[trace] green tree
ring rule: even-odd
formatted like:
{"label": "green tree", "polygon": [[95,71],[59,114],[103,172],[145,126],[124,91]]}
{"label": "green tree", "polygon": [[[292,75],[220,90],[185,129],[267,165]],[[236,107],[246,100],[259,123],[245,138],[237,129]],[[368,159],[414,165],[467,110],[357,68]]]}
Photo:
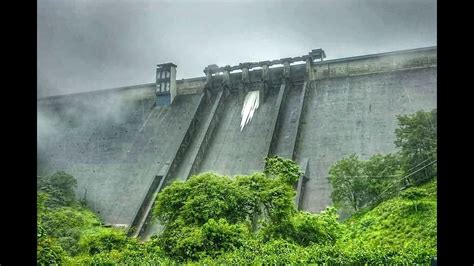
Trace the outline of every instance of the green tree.
{"label": "green tree", "polygon": [[428,194],[425,189],[414,187],[412,188],[410,188],[404,191],[400,194],[401,198],[409,200],[412,202],[412,206],[414,207],[415,212],[418,212],[418,209],[419,201],[424,198],[428,196]]}
{"label": "green tree", "polygon": [[226,176],[222,176],[212,173],[205,173],[200,175],[191,177],[185,182],[175,182],[171,185],[167,187],[159,194],[153,210],[154,214],[164,226],[175,222],[179,220],[189,225],[202,225],[212,218],[217,219],[223,218],[232,223],[240,222],[246,219],[253,209],[251,198],[251,193],[244,187],[237,187],[237,184],[230,178]]}
{"label": "green tree", "polygon": [[390,153],[385,155],[379,154],[372,155],[367,161],[364,162],[363,171],[367,179],[366,189],[367,187],[367,200],[372,201],[393,196],[399,190],[399,186],[396,185],[397,179],[403,176],[403,171],[400,162],[400,157],[398,153],[392,154]]}
{"label": "green tree", "polygon": [[289,242],[303,246],[309,246],[313,244],[334,244],[342,232],[337,213],[336,209],[332,207],[328,207],[327,209],[318,214],[313,214],[306,212],[298,212],[291,216],[289,220],[278,223],[269,224],[261,231],[261,236],[264,241],[270,241],[276,239],[282,239]]}
{"label": "green tree", "polygon": [[59,243],[58,243],[57,239],[50,237],[46,236],[38,239],[37,252],[37,265],[60,265],[63,261],[66,254]]}
{"label": "green tree", "polygon": [[244,239],[250,230],[250,226],[245,226],[247,220],[255,209],[255,196],[245,186],[240,186],[232,179],[226,176],[222,176],[212,173],[206,173],[196,176],[192,176],[185,182],[175,182],[166,188],[159,194],[153,210],[154,216],[158,218],[164,229],[158,237],[158,241],[166,254],[181,261],[189,259],[195,260],[207,255],[213,256],[221,252],[227,251],[240,245],[238,239]]}
{"label": "green tree", "polygon": [[265,165],[264,172],[268,177],[273,178],[279,179],[283,182],[290,185],[294,185],[302,173],[299,168],[299,167],[294,161],[276,156],[272,156],[274,157],[269,157],[265,158]]}
{"label": "green tree", "polygon": [[[396,147],[401,148],[400,152],[401,154],[403,167],[406,173],[408,174],[422,168],[437,159],[437,110],[434,109],[430,112],[419,111],[413,114],[407,115],[397,116],[399,126],[395,131],[396,138],[395,143]],[[412,183],[418,184],[434,177],[437,171],[436,165],[435,163],[428,166],[410,176],[409,179]]]}
{"label": "green tree", "polygon": [[[160,193],[154,211],[166,227],[163,232],[143,243],[136,239],[127,237],[123,230],[103,227],[95,214],[75,201],[69,206],[47,206],[49,194],[43,191],[38,193],[38,227],[43,229],[38,231],[38,264],[91,265],[167,264],[188,263],[192,265],[286,263],[348,264],[397,264],[427,263],[436,251],[436,192],[436,183],[426,187],[420,192],[411,188],[402,193],[402,198],[394,198],[367,212],[359,213],[343,224],[339,223],[336,209],[331,207],[318,214],[296,211],[294,204],[294,180],[299,175],[293,162],[284,167],[281,160],[275,160],[282,171],[270,171],[244,176],[229,177],[208,173],[193,177],[185,182],[176,182]],[[392,158],[377,155],[367,161],[358,160],[363,177],[369,178],[369,172],[388,174],[397,170],[396,164],[387,170],[384,164],[390,165]],[[415,208],[416,213],[404,214],[407,203],[405,199],[417,203],[408,205]],[[251,222],[257,213],[257,231],[252,228]],[[158,210],[158,200],[163,203]],[[422,202],[424,208],[416,208]],[[367,194],[372,190],[366,189]]]}
{"label": "green tree", "polygon": [[74,190],[77,186],[77,180],[72,176],[62,171],[59,171],[54,174],[42,177],[41,176],[37,178],[37,190],[39,194],[41,192],[49,194],[48,198],[45,203],[46,206],[51,207],[69,206],[75,203],[75,194]]}
{"label": "green tree", "polygon": [[265,173],[257,173],[247,176],[237,176],[232,178],[211,173],[206,173],[191,177],[185,182],[175,182],[163,190],[159,195],[154,205],[153,214],[164,227],[162,234],[157,238],[166,254],[182,261],[188,259],[196,259],[207,255],[214,256],[241,246],[243,242],[235,241],[240,238],[248,240],[251,235],[256,234],[258,228],[273,226],[275,232],[279,225],[285,225],[291,222],[291,217],[296,211],[294,203],[295,191],[293,187],[300,174],[298,165],[290,160],[275,157],[267,160]]}
{"label": "green tree", "polygon": [[134,241],[131,239],[127,239],[125,232],[117,229],[96,227],[98,228],[91,228],[93,229],[84,230],[80,238],[79,245],[81,252],[86,253],[92,255],[103,252],[109,252],[114,249],[120,250],[124,248],[129,241]]}
{"label": "green tree", "polygon": [[332,185],[333,189],[331,196],[335,206],[340,208],[351,207],[353,211],[357,211],[368,204],[379,201],[393,195],[398,191],[398,186],[393,185],[403,174],[400,164],[400,159],[398,154],[386,154],[388,155],[375,154],[367,160],[360,160],[354,153],[335,163],[329,170],[329,179]]}
{"label": "green tree", "polygon": [[[336,207],[343,209],[349,207],[356,212],[362,207],[373,202],[377,202],[390,197],[400,190],[402,185],[419,184],[432,178],[436,175],[436,149],[437,143],[436,124],[436,109],[430,112],[419,111],[411,115],[397,116],[399,126],[395,131],[396,139],[395,144],[400,150],[396,153],[383,155],[376,154],[366,161],[361,160],[354,154],[342,159],[331,166],[329,172],[329,179],[333,188],[331,197]],[[408,176],[409,184],[401,184],[400,177]]]}
{"label": "green tree", "polygon": [[329,168],[329,179],[333,188],[331,195],[332,200],[337,208],[351,207],[353,210],[357,211],[365,204],[367,197],[367,178],[364,172],[364,165],[363,161],[359,160],[358,156],[354,154],[349,155],[349,156],[338,161]]}

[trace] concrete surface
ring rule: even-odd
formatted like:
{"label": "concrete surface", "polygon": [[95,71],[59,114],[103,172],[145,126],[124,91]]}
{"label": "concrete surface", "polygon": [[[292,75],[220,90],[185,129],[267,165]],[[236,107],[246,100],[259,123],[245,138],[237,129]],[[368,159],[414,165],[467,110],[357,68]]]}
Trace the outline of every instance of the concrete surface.
{"label": "concrete surface", "polygon": [[77,197],[81,199],[85,196],[88,206],[98,213],[109,224],[130,224],[133,217],[156,173],[167,163],[169,150],[178,145],[177,141],[185,126],[193,118],[192,109],[196,106],[199,95],[178,96],[167,111],[153,110],[154,94],[145,94],[143,98],[128,100],[119,97],[112,102],[117,105],[111,114],[101,115],[96,110],[103,108],[107,97],[75,98],[73,103],[69,100],[56,99],[54,103],[49,102],[39,106],[38,115],[42,117],[39,121],[47,121],[38,134],[39,142],[38,153],[39,161],[38,174],[47,174],[59,170],[67,171],[78,179]]}
{"label": "concrete surface", "polygon": [[294,84],[289,88],[283,106],[281,118],[279,122],[278,132],[277,134],[278,138],[273,149],[272,154],[273,154],[289,159],[294,159],[293,156],[297,134],[299,122],[299,118],[301,114],[302,106],[303,102],[302,101],[303,83],[299,82],[301,83]]}
{"label": "concrete surface", "polygon": [[255,112],[252,120],[240,131],[241,114],[240,114],[243,104],[238,95],[232,94],[227,97],[224,103],[224,111],[220,121],[215,130],[212,143],[208,147],[207,154],[203,160],[198,172],[204,172],[211,171],[226,175],[250,174],[257,171],[262,171],[264,164],[264,159],[268,152],[268,146],[271,140],[272,133],[272,117],[276,115],[273,110],[277,94],[277,90],[272,90],[266,100]]}
{"label": "concrete surface", "polygon": [[394,131],[397,126],[396,115],[412,113],[421,109],[430,110],[436,107],[436,68],[420,69],[329,79],[314,81],[314,87],[308,91],[307,105],[303,113],[301,129],[297,153],[299,157],[309,158],[311,175],[305,187],[302,209],[313,212],[319,212],[332,203],[330,197],[331,187],[327,179],[329,166],[349,154],[354,153],[366,158],[376,153],[383,153],[395,151],[394,139]]}
{"label": "concrete surface", "polygon": [[[433,47],[316,62],[311,70],[312,81],[307,80],[307,91],[302,112],[298,113],[303,104],[301,95],[305,72],[305,64],[290,66],[290,82],[295,85],[289,88],[281,108],[276,108],[283,70],[279,67],[269,69],[269,88],[267,97],[255,113],[251,122],[240,132],[242,101],[240,72],[230,74],[231,94],[223,98],[223,104],[219,109],[212,107],[222,81],[222,76],[213,77],[211,90],[213,97],[200,110],[198,116],[194,115],[204,88],[205,76],[177,81],[178,95],[172,105],[166,108],[154,108],[155,98],[153,83],[100,91],[50,97],[38,100],[38,175],[49,174],[62,169],[78,179],[77,198],[82,199],[109,224],[130,224],[148,191],[155,176],[173,165],[172,178],[168,181],[185,179],[190,165],[198,158],[197,173],[212,171],[227,175],[249,174],[263,169],[265,156],[270,152],[289,158],[293,147],[296,160],[308,159],[310,173],[301,193],[303,210],[317,212],[331,204],[330,198],[331,188],[327,179],[329,165],[351,153],[356,153],[366,159],[374,154],[394,151],[394,130],[397,126],[395,115],[436,108],[436,57],[437,47]],[[250,91],[259,89],[262,70],[249,70]],[[146,228],[145,237],[159,230],[159,225],[152,224]],[[213,123],[209,123],[213,110],[219,110]],[[211,124],[213,133],[203,138]],[[195,156],[204,143],[205,148]],[[189,127],[195,129],[190,135]],[[270,143],[274,143],[271,152]]]}

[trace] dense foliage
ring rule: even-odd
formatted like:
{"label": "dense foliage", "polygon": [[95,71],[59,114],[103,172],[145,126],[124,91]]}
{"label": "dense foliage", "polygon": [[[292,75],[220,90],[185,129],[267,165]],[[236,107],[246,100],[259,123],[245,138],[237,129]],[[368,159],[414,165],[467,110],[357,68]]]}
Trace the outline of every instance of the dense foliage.
{"label": "dense foliage", "polygon": [[[406,182],[395,182],[419,162],[416,156],[407,155],[414,151],[433,157],[432,148],[414,149],[403,147],[404,139],[412,135],[404,125],[411,125],[418,132],[424,132],[409,120],[402,122],[403,132],[397,135],[401,149],[400,153],[383,155],[378,154],[365,161],[352,155],[336,163],[329,171],[334,188],[333,198],[338,208],[352,208],[358,211],[342,223],[335,207],[330,207],[317,214],[297,210],[294,203],[295,191],[294,187],[301,173],[298,166],[292,161],[277,157],[267,158],[264,172],[245,176],[228,177],[212,173],[206,173],[191,177],[186,182],[175,182],[165,188],[159,195],[154,206],[153,215],[164,228],[159,234],[144,242],[126,236],[125,230],[104,226],[95,214],[74,199],[75,178],[63,172],[38,178],[38,265],[58,264],[73,265],[108,264],[171,264],[177,263],[202,264],[269,264],[273,263],[357,264],[427,264],[436,253],[436,177],[426,178],[427,172]],[[419,119],[422,115],[408,117]]]}
{"label": "dense foliage", "polygon": [[296,212],[294,201],[295,192],[293,187],[299,176],[299,168],[294,162],[276,157],[267,159],[265,172],[246,176],[238,176],[232,178],[211,173],[206,173],[192,177],[185,182],[176,182],[166,188],[160,193],[154,208],[154,214],[164,227],[162,234],[156,239],[168,256],[180,261],[202,258],[208,256],[214,257],[243,246],[245,242],[258,235],[266,242],[270,239],[286,237],[292,239],[299,239],[300,229],[309,226],[293,217]]}
{"label": "dense foliage", "polygon": [[49,207],[70,206],[74,204],[75,200],[74,188],[77,186],[77,182],[74,177],[62,171],[61,171],[54,174],[42,177],[40,175],[37,179],[37,189],[39,194],[50,195],[47,197],[43,196],[43,201],[45,205]]}
{"label": "dense foliage", "polygon": [[367,160],[362,160],[354,153],[333,164],[329,171],[329,179],[333,188],[331,196],[336,207],[346,210],[351,209],[353,213],[364,207],[371,206],[391,197],[407,187],[413,185],[418,185],[433,179],[436,175],[437,130],[436,125],[436,109],[430,112],[419,111],[411,115],[397,116],[399,126],[395,131],[396,139],[395,144],[401,150],[392,154],[375,154]]}
{"label": "dense foliage", "polygon": [[[399,126],[395,131],[396,138],[395,145],[402,150],[400,150],[403,168],[406,173],[411,172],[418,165],[425,165],[425,162],[431,162],[436,161],[437,157],[437,110],[434,109],[430,112],[419,111],[411,115],[397,116]],[[410,176],[408,181],[412,183],[419,184],[431,179],[436,175],[436,164],[431,164]]]}

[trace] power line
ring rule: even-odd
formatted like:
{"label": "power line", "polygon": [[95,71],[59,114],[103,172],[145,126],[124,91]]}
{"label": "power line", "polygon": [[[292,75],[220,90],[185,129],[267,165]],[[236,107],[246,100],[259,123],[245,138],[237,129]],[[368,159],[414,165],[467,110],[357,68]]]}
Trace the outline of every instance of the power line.
{"label": "power line", "polygon": [[403,180],[405,180],[409,177],[416,173],[433,164],[437,162],[437,160],[433,160],[433,161],[417,170],[407,175],[406,175],[399,179],[394,181],[394,182],[387,187],[387,189],[386,189],[380,193],[378,197],[366,204],[366,206],[370,206],[373,203],[380,199],[381,199],[382,195],[383,195],[395,184]]}
{"label": "power line", "polygon": [[427,167],[437,162],[437,160],[433,160],[433,161],[421,168],[414,172],[413,172],[410,174],[404,177],[406,178],[416,173],[417,172],[418,172]]}
{"label": "power line", "polygon": [[[411,173],[406,175],[399,179],[394,181],[391,185],[395,184],[403,180],[406,180],[407,178],[420,171],[432,164],[438,161],[436,160],[435,160],[431,162],[427,165],[426,165],[419,169]],[[386,192],[391,187],[390,185],[387,189],[382,192],[381,192],[380,196]]]}
{"label": "power line", "polygon": [[420,163],[415,166],[414,166],[407,170],[407,172],[408,172],[417,167],[421,164],[422,164],[430,159],[431,158],[428,158],[426,159]]}
{"label": "power line", "polygon": [[[397,177],[403,175],[401,174],[395,174],[395,175],[377,176],[364,176],[366,175],[358,176],[346,176],[344,177],[356,178],[360,178],[364,177],[369,178],[380,178],[393,177]],[[430,159],[431,158],[428,158],[426,159],[420,163],[419,163],[416,165],[407,170],[407,172],[411,171],[412,170]],[[386,170],[388,166],[381,172],[382,173]],[[331,176],[327,176],[324,178],[328,178]]]}

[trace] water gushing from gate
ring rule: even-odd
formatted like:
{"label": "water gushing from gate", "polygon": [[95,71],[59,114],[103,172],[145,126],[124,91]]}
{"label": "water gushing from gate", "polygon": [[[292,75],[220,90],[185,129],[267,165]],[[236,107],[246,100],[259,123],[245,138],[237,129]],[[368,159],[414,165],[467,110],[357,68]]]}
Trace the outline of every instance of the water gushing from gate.
{"label": "water gushing from gate", "polygon": [[245,126],[246,125],[250,122],[253,116],[256,109],[258,109],[259,105],[259,91],[249,91],[245,97],[243,107],[241,112],[241,116],[242,118],[240,127],[242,131]]}

